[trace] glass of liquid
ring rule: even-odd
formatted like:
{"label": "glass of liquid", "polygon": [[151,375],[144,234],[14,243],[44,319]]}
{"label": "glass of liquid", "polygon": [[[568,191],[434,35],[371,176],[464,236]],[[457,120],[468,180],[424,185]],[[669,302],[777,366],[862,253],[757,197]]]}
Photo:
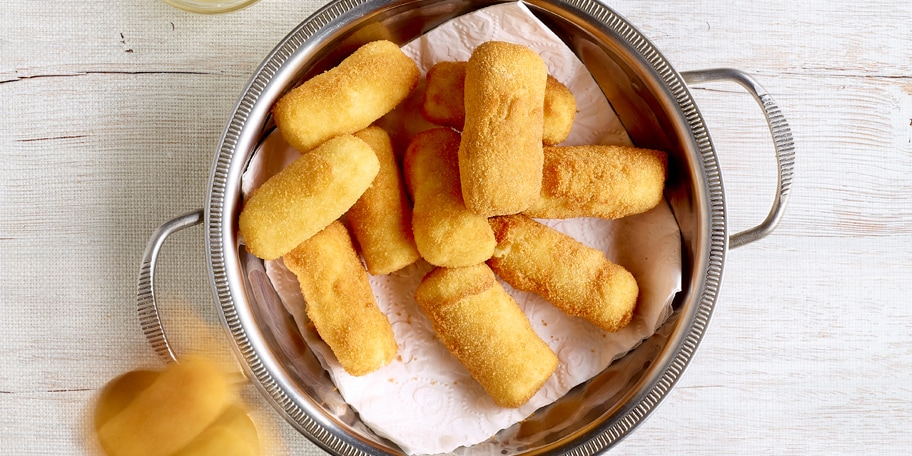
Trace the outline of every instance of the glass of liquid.
{"label": "glass of liquid", "polygon": [[166,3],[175,7],[191,12],[205,14],[225,13],[237,10],[245,7],[257,2],[259,0],[162,0]]}

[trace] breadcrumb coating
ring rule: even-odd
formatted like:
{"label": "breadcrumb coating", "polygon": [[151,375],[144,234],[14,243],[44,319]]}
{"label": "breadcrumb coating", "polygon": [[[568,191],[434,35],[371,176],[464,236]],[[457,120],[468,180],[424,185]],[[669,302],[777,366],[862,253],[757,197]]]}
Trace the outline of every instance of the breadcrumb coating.
{"label": "breadcrumb coating", "polygon": [[396,355],[398,348],[389,320],[378,307],[365,270],[355,250],[348,232],[341,222],[335,221],[319,233],[298,246],[282,258],[285,266],[297,276],[306,305],[306,314],[313,323],[319,335],[328,345],[345,371],[354,376],[365,375],[387,365]]}
{"label": "breadcrumb coating", "polygon": [[346,216],[366,264],[368,271],[373,275],[382,275],[396,271],[417,261],[420,255],[415,244],[411,223],[412,215],[412,206],[409,200],[389,135],[381,127],[372,126],[354,135],[368,143],[376,154],[380,164],[380,169],[372,184],[348,212]]}
{"label": "breadcrumb coating", "polygon": [[[461,131],[464,127],[465,119],[465,75],[467,61],[441,61],[432,66],[428,71],[426,77],[426,88],[422,99],[421,112],[425,119],[435,124],[450,127]],[[569,88],[549,74],[546,83],[543,110],[543,130],[542,141],[544,145],[555,145],[565,140],[570,134],[576,114],[576,100]]]}
{"label": "breadcrumb coating", "polygon": [[417,85],[420,75],[417,65],[394,43],[383,40],[368,43],[360,47],[337,66],[306,81],[279,99],[273,108],[273,115],[278,129],[287,142],[303,154],[329,139],[340,134],[352,134],[369,126],[375,121],[396,107]]}
{"label": "breadcrumb coating", "polygon": [[349,135],[334,137],[312,151],[303,155],[254,190],[242,209],[238,220],[240,233],[250,253],[260,258],[270,260],[280,257],[321,230],[344,214],[361,196],[370,185],[379,171],[380,166],[377,156],[368,144],[359,138]]}
{"label": "breadcrumb coating", "polygon": [[543,180],[540,197],[524,214],[534,218],[559,218],[592,217],[614,219],[645,212],[653,208],[662,201],[667,171],[667,153],[659,151],[622,146],[602,145],[566,146],[545,147],[544,154]]}
{"label": "breadcrumb coating", "polygon": [[515,288],[536,293],[569,315],[584,318],[600,328],[610,332],[618,331],[630,322],[635,308],[639,291],[637,283],[632,274],[621,266],[610,262],[601,251],[587,246],[564,234],[523,215],[489,218],[498,241],[497,249],[488,264],[498,276]]}
{"label": "breadcrumb coating", "polygon": [[465,106],[466,118],[459,150],[459,162],[462,191],[466,206],[475,213],[486,217],[519,213],[527,208],[538,199],[541,186],[543,158],[542,144],[544,96],[547,74],[545,63],[537,53],[525,46],[502,42],[490,41],[477,46],[466,65],[465,92]]}
{"label": "breadcrumb coating", "polygon": [[417,247],[423,259],[436,266],[454,267],[467,266],[485,262],[492,255],[496,242],[492,231],[485,218],[467,209],[462,195],[457,158],[460,136],[458,132],[444,127],[440,127],[419,133],[413,137],[405,153],[404,166],[406,182],[414,201],[412,227]]}
{"label": "breadcrumb coating", "polygon": [[416,292],[416,300],[430,318],[438,338],[467,369],[497,404],[503,407],[518,407],[527,402],[556,370],[558,358],[533,330],[525,314],[497,280],[488,266],[482,264],[462,268],[436,268],[425,277]]}

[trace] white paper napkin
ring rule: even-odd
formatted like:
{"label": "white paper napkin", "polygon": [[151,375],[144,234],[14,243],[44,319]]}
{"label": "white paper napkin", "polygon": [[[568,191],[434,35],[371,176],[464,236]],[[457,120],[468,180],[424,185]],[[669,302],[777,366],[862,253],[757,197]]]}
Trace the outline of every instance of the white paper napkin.
{"label": "white paper napkin", "polygon": [[[648,213],[613,221],[588,218],[541,221],[607,254],[608,258],[625,266],[637,279],[641,292],[637,313],[629,326],[616,333],[606,333],[583,320],[567,316],[536,294],[519,292],[504,284],[520,305],[538,335],[554,350],[560,361],[557,371],[528,403],[514,410],[497,406],[437,339],[430,323],[414,300],[414,291],[431,266],[422,261],[390,275],[369,277],[379,305],[389,318],[399,345],[398,357],[389,365],[363,377],[348,376],[316,333],[306,325],[301,310],[304,304],[295,277],[278,261],[266,262],[267,272],[283,302],[295,318],[305,338],[332,377],[342,397],[375,433],[391,440],[409,454],[443,453],[485,441],[500,430],[519,422],[539,408],[558,399],[573,387],[587,380],[654,333],[671,312],[671,301],[681,286],[680,233],[669,207],[664,203]],[[629,138],[592,77],[570,50],[521,3],[509,3],[483,9],[447,22],[402,48],[417,62],[423,73],[440,60],[467,60],[473,48],[484,41],[495,40],[524,44],[540,53],[548,65],[549,73],[568,86],[576,97],[579,111],[570,137],[562,144],[630,144]],[[254,156],[241,187],[246,194],[299,155],[274,133]]]}

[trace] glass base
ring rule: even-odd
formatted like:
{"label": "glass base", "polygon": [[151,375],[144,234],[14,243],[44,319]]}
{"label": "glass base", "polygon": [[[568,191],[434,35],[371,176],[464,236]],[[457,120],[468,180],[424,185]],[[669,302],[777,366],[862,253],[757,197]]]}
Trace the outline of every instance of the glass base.
{"label": "glass base", "polygon": [[249,6],[259,0],[162,0],[167,4],[189,12],[204,14],[210,14],[225,13],[237,10]]}

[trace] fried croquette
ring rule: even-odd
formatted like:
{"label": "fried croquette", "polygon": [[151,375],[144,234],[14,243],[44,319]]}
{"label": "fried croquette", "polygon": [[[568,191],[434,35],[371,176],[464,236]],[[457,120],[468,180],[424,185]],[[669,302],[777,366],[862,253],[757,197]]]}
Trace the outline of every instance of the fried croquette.
{"label": "fried croquette", "polygon": [[[460,130],[464,127],[465,118],[464,95],[466,61],[441,61],[431,67],[426,76],[426,89],[423,96],[421,108],[422,115],[430,122]],[[574,95],[567,87],[549,74],[546,83],[543,110],[543,131],[542,142],[546,145],[555,145],[565,140],[570,134],[576,114],[576,101]]]}
{"label": "fried croquette", "polygon": [[374,275],[382,275],[396,271],[417,261],[421,257],[415,244],[411,226],[412,210],[389,135],[379,127],[373,126],[354,134],[369,144],[376,154],[380,164],[380,169],[372,184],[346,214],[354,237],[357,241],[369,272]]}
{"label": "fried croquette", "polygon": [[403,53],[399,47],[390,41],[381,40],[368,43],[360,47],[337,66],[306,81],[280,98],[273,108],[273,115],[278,129],[288,143],[302,153],[309,151],[328,139],[341,134],[352,134],[367,127],[397,106],[416,86],[420,77],[420,71],[414,61]]}
{"label": "fried croquette", "polygon": [[570,89],[555,78],[549,75],[547,79],[546,84],[543,112],[543,132],[542,141],[544,145],[549,146],[558,144],[565,140],[570,135],[576,114],[576,100]]}
{"label": "fried croquette", "polygon": [[460,137],[459,133],[449,128],[440,127],[419,133],[412,138],[404,156],[404,170],[406,183],[411,193],[414,204],[412,222],[412,229],[418,250],[423,258],[433,265],[448,267],[468,266],[484,262],[493,254],[496,241],[486,218],[469,211],[464,204],[460,183],[457,159]]}
{"label": "fried croquette", "polygon": [[283,170],[270,178],[254,191],[244,206],[239,217],[239,229],[249,252],[260,258],[270,260],[280,257],[321,230],[344,214],[361,196],[370,185],[379,171],[380,165],[377,156],[368,144],[355,136],[345,135],[333,138],[312,151],[298,158]]}
{"label": "fried croquette", "polygon": [[488,219],[498,240],[497,249],[488,263],[497,275],[516,289],[533,292],[541,296],[569,315],[584,318],[598,327],[609,332],[618,331],[628,324],[635,308],[639,291],[635,278],[625,268],[609,261],[601,251],[587,246],[567,235],[546,226],[522,214]]}
{"label": "fried croquette", "polygon": [[427,275],[416,290],[416,300],[428,316],[439,339],[466,368],[498,405],[511,408],[519,407],[533,396],[556,369],[558,360],[547,344],[537,336],[523,311],[496,279],[490,268],[483,263],[463,268],[436,268]]}
{"label": "fried croquette", "polygon": [[436,124],[453,128],[462,131],[465,121],[464,92],[466,61],[442,61],[433,65],[426,74],[426,88],[422,99],[421,112],[425,119]]}
{"label": "fried croquette", "polygon": [[621,146],[592,145],[588,146],[560,146],[544,148],[543,181],[540,198],[522,213],[535,218],[559,218],[592,217],[614,219],[645,212],[653,208],[662,201],[667,169],[667,154],[660,151]]}
{"label": "fried croquette", "polygon": [[345,371],[354,376],[365,375],[387,365],[395,356],[398,349],[390,322],[378,307],[367,277],[367,273],[355,250],[347,229],[340,221],[335,221],[324,229],[283,256],[284,265],[297,276],[305,304],[307,317],[311,320],[318,334],[328,345]]}
{"label": "fried croquette", "polygon": [[465,106],[466,118],[459,150],[459,165],[463,196],[466,206],[477,214],[486,217],[518,213],[526,209],[538,199],[541,187],[543,158],[542,144],[544,96],[547,74],[545,63],[537,53],[525,46],[490,40],[476,47],[466,65],[465,90]]}

